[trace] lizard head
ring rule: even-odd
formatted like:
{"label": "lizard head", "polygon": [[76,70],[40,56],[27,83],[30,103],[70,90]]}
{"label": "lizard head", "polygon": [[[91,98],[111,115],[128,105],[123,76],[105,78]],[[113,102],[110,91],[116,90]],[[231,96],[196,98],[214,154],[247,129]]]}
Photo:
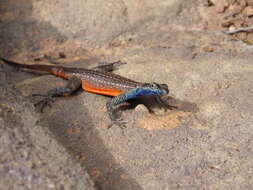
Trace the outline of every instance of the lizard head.
{"label": "lizard head", "polygon": [[163,96],[168,94],[169,92],[168,85],[166,84],[150,83],[145,83],[139,88],[141,93],[138,95],[158,95]]}

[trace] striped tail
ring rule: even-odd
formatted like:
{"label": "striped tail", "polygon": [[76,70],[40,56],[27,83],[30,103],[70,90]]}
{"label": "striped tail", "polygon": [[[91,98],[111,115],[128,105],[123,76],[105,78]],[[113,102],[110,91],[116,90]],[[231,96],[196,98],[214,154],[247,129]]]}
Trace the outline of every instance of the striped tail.
{"label": "striped tail", "polygon": [[12,66],[19,68],[24,68],[34,70],[47,72],[55,74],[54,73],[54,69],[58,68],[57,66],[45,65],[31,65],[23,64],[8,60],[0,57],[0,61],[1,60],[5,63]]}

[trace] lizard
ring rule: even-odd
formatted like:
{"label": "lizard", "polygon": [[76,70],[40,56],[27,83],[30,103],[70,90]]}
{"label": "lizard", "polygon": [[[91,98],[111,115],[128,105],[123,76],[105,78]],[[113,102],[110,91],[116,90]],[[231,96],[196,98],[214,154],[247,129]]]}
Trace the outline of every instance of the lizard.
{"label": "lizard", "polygon": [[110,73],[116,65],[126,64],[120,61],[106,64],[98,66],[92,69],[79,68],[58,66],[54,65],[38,64],[29,65],[31,64],[24,64],[5,59],[0,57],[0,58],[4,63],[15,67],[33,70],[42,72],[46,72],[51,74],[68,80],[66,86],[54,88],[48,91],[46,95],[40,95],[46,98],[42,101],[45,104],[49,105],[48,103],[53,100],[54,97],[58,97],[71,95],[74,92],[81,87],[85,91],[92,93],[110,96],[114,97],[106,103],[107,112],[112,123],[111,125],[116,124],[121,125],[124,123],[121,119],[117,119],[115,114],[114,107],[131,99],[144,96],[153,96],[157,102],[161,105],[166,105],[166,107],[171,109],[176,107],[170,106],[160,97],[167,95],[169,92],[168,85],[166,84],[154,83],[156,82],[148,83],[138,82],[124,77],[116,74]]}

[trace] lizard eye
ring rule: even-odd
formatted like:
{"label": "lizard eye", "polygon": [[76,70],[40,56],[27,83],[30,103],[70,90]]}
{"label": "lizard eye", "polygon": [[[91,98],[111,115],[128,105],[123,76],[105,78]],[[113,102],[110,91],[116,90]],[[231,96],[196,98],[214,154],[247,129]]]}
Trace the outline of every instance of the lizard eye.
{"label": "lizard eye", "polygon": [[150,85],[154,88],[157,88],[158,86],[158,84],[154,83],[153,83]]}
{"label": "lizard eye", "polygon": [[159,88],[159,85],[156,83],[145,83],[143,86],[151,88]]}

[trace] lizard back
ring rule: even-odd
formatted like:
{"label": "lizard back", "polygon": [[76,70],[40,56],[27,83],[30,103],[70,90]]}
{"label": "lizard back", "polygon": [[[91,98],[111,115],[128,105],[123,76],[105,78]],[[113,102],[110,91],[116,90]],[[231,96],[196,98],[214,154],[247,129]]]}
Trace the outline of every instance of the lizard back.
{"label": "lizard back", "polygon": [[[73,68],[66,68],[66,74],[70,76],[76,76],[82,80],[82,88],[87,91],[95,93],[107,95],[112,96],[116,96],[120,94],[130,90],[142,84],[142,83],[120,76],[120,75],[104,72],[92,70],[80,68],[81,69]],[[58,76],[61,75],[59,72]]]}

